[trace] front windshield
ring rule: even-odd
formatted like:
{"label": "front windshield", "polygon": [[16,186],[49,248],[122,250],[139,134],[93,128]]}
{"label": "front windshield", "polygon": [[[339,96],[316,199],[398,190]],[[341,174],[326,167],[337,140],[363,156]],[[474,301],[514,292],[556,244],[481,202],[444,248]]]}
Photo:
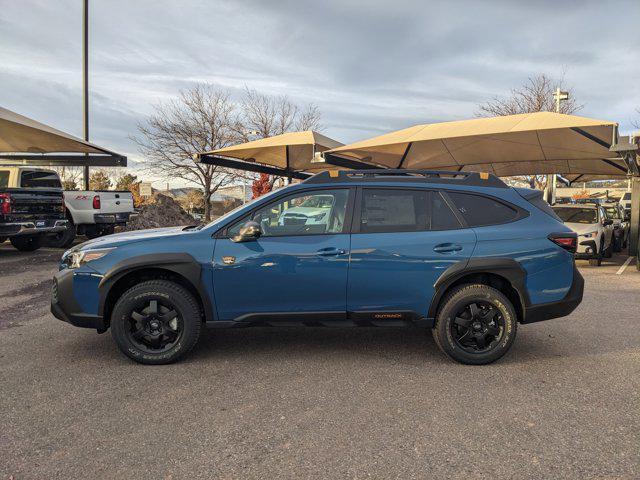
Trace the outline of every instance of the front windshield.
{"label": "front windshield", "polygon": [[565,223],[573,223],[590,224],[597,223],[597,210],[590,208],[581,208],[559,207],[553,209],[560,219]]}
{"label": "front windshield", "polygon": [[612,219],[619,219],[621,218],[618,210],[614,207],[605,207],[607,218]]}

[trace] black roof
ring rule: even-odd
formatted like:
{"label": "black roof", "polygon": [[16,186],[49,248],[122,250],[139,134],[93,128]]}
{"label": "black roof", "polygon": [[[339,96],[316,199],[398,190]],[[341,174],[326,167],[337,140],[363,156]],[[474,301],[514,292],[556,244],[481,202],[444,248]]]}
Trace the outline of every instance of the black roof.
{"label": "black roof", "polygon": [[471,186],[509,188],[501,179],[494,175],[487,173],[428,170],[386,169],[376,169],[374,170],[359,170],[325,171],[317,174],[304,181],[305,184],[333,183],[394,182],[402,183],[406,182],[444,183],[457,184]]}

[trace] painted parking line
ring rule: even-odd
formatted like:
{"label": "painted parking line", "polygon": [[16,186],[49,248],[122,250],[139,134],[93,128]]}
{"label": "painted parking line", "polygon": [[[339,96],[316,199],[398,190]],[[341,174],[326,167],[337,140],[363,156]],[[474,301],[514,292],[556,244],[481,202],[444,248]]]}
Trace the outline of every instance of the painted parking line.
{"label": "painted parking line", "polygon": [[623,264],[618,270],[616,273],[617,275],[621,275],[625,270],[627,267],[635,257],[631,256],[629,256]]}

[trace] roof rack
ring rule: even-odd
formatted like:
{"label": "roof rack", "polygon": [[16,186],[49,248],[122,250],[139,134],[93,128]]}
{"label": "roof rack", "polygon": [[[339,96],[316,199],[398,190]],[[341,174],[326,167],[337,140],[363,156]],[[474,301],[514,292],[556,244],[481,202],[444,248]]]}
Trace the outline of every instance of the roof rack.
{"label": "roof rack", "polygon": [[496,176],[488,173],[430,170],[386,169],[376,169],[374,170],[359,170],[325,171],[315,175],[303,182],[312,184],[325,183],[381,182],[417,182],[462,184],[472,186],[478,186],[502,188],[509,188],[506,184]]}

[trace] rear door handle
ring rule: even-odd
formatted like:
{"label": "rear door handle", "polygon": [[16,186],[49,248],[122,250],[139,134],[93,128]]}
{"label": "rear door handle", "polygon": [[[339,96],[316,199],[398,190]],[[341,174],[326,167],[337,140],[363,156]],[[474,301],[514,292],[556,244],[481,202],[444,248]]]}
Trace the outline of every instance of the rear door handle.
{"label": "rear door handle", "polygon": [[461,251],[463,247],[461,245],[449,243],[445,243],[437,245],[432,249],[436,252],[439,253],[449,253]]}
{"label": "rear door handle", "polygon": [[324,248],[317,251],[317,255],[322,256],[333,256],[342,255],[346,254],[346,250],[333,247],[326,247],[328,248]]}

